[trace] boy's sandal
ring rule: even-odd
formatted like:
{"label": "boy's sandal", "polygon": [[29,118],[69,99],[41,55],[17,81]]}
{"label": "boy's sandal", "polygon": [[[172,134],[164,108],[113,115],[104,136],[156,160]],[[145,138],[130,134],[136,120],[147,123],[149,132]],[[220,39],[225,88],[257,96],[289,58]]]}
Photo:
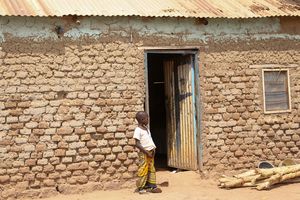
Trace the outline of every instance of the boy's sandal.
{"label": "boy's sandal", "polygon": [[141,194],[146,194],[147,192],[147,190],[143,189],[141,190],[139,190],[138,193]]}
{"label": "boy's sandal", "polygon": [[163,191],[159,188],[158,187],[154,188],[150,188],[146,190],[149,192],[154,193],[160,193]]}
{"label": "boy's sandal", "polygon": [[137,193],[142,194],[147,193],[147,190],[143,189],[136,188],[134,191],[134,193]]}

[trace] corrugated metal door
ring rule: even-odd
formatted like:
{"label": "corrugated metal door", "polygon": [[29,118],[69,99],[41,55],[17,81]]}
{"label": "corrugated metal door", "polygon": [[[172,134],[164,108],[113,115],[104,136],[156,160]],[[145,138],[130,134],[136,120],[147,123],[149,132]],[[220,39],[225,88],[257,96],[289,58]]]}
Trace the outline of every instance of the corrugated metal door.
{"label": "corrugated metal door", "polygon": [[195,108],[194,77],[194,68],[191,55],[186,56],[178,56],[171,60],[164,61],[165,89],[166,97],[167,119],[168,143],[168,165],[175,168],[195,170],[197,169],[196,132]]}

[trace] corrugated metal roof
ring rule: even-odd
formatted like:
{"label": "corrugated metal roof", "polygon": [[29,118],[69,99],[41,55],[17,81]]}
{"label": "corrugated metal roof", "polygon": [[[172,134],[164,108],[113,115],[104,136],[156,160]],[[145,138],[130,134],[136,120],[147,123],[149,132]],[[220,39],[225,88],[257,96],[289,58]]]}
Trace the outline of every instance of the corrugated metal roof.
{"label": "corrugated metal roof", "polygon": [[130,16],[153,17],[186,17],[209,18],[245,18],[260,17],[283,16],[300,16],[300,0],[0,0],[0,16],[64,16],[68,15],[89,16]]}

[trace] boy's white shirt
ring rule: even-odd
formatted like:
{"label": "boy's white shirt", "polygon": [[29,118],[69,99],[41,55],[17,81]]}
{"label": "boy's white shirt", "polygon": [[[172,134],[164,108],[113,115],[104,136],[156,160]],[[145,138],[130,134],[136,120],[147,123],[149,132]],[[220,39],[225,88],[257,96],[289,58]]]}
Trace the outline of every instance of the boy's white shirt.
{"label": "boy's white shirt", "polygon": [[141,146],[146,150],[149,151],[156,148],[156,147],[152,139],[151,134],[149,128],[148,131],[140,128],[141,127],[136,127],[134,133],[133,138],[134,138],[140,141]]}

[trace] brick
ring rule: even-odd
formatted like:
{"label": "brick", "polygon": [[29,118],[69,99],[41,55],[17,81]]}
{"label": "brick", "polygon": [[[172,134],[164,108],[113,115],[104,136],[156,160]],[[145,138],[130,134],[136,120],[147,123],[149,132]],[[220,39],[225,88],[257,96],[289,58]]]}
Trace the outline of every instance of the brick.
{"label": "brick", "polygon": [[25,102],[20,102],[18,103],[18,107],[22,108],[26,108],[30,107],[31,103],[30,101],[23,101]]}
{"label": "brick", "polygon": [[56,128],[49,128],[45,130],[45,134],[48,135],[54,135],[56,132]]}
{"label": "brick", "polygon": [[42,143],[40,143],[36,145],[36,151],[39,152],[44,152],[42,151],[46,150],[47,147],[46,144]]}
{"label": "brick", "polygon": [[44,129],[33,129],[32,132],[34,135],[44,135],[45,131]]}
{"label": "brick", "polygon": [[38,165],[47,165],[48,164],[48,160],[43,158],[44,159],[39,159],[37,162]]}
{"label": "brick", "polygon": [[22,110],[20,109],[16,109],[14,110],[10,110],[9,114],[12,116],[19,116],[23,114]]}
{"label": "brick", "polygon": [[131,146],[126,145],[126,146],[123,147],[123,151],[126,152],[130,152],[134,151],[134,148]]}
{"label": "brick", "polygon": [[62,157],[66,155],[66,150],[64,149],[56,149],[54,154],[56,155],[54,156],[61,157]]}
{"label": "brick", "polygon": [[300,140],[300,136],[295,134],[296,135],[292,135],[292,141],[296,141],[295,142]]}
{"label": "brick", "polygon": [[37,128],[38,124],[37,122],[29,122],[25,124],[25,127],[30,129]]}
{"label": "brick", "polygon": [[10,108],[14,108],[18,105],[17,104],[16,102],[8,101],[10,102],[5,102],[4,105],[6,109]]}
{"label": "brick", "polygon": [[75,178],[77,180],[75,181],[81,184],[84,184],[88,182],[88,177],[83,175],[81,176],[79,176]]}
{"label": "brick", "polygon": [[106,156],[106,160],[113,161],[116,159],[116,155],[112,154]]}
{"label": "brick", "polygon": [[84,148],[80,148],[78,151],[79,155],[85,155],[89,153],[89,149],[85,147]]}
{"label": "brick", "polygon": [[60,178],[60,174],[57,172],[52,172],[54,173],[51,173],[47,176],[51,179],[56,179]]}
{"label": "brick", "polygon": [[134,159],[138,158],[138,153],[136,152],[131,152],[133,153],[128,153],[128,158],[130,159]]}
{"label": "brick", "polygon": [[73,120],[70,122],[70,126],[73,127],[79,127],[83,126],[84,122],[84,120]]}
{"label": "brick", "polygon": [[43,172],[47,172],[46,173],[54,171],[54,166],[50,164],[48,164],[43,167]]}
{"label": "brick", "polygon": [[77,149],[85,147],[85,142],[73,142],[69,144],[69,148],[72,149]]}
{"label": "brick", "polygon": [[62,136],[58,135],[53,135],[52,138],[53,143],[54,142],[58,142],[62,141]]}
{"label": "brick", "polygon": [[101,153],[104,154],[110,154],[111,152],[111,148],[106,148],[108,147],[105,148],[101,148]]}
{"label": "brick", "polygon": [[62,159],[62,163],[72,163],[72,159],[73,161],[72,157],[63,157]]}
{"label": "brick", "polygon": [[122,147],[120,146],[116,146],[112,148],[112,152],[115,153],[123,152],[122,151]]}
{"label": "brick", "polygon": [[25,161],[25,165],[28,166],[35,166],[37,162],[37,160],[35,159],[28,159]]}
{"label": "brick", "polygon": [[83,141],[87,141],[91,140],[91,135],[89,134],[83,134],[85,135],[81,135],[81,140]]}
{"label": "brick", "polygon": [[58,171],[65,171],[67,167],[66,166],[65,164],[60,164],[58,165],[54,168]]}
{"label": "brick", "polygon": [[77,135],[73,135],[69,136],[64,136],[64,140],[67,142],[74,142],[79,141],[79,136]]}
{"label": "brick", "polygon": [[132,166],[131,164],[128,168],[128,172],[136,172],[138,170],[138,166],[134,164]]}
{"label": "brick", "polygon": [[75,156],[77,154],[76,150],[67,150],[66,152],[66,156]]}
{"label": "brick", "polygon": [[53,128],[57,128],[61,127],[61,122],[57,121],[53,122],[50,122],[50,127]]}
{"label": "brick", "polygon": [[88,141],[86,144],[87,147],[90,148],[97,147],[97,141],[95,140],[90,140],[92,141]]}
{"label": "brick", "polygon": [[3,175],[5,176],[0,176],[0,183],[3,184],[9,181],[10,177],[7,175]]}
{"label": "brick", "polygon": [[244,155],[244,152],[242,150],[238,150],[234,153],[235,155],[235,156],[239,157]]}
{"label": "brick", "polygon": [[282,136],[282,141],[287,142],[291,141],[291,136]]}
{"label": "brick", "polygon": [[73,133],[73,128],[69,127],[64,127],[57,129],[57,134],[62,135],[68,135]]}
{"label": "brick", "polygon": [[89,166],[88,162],[81,162],[79,163],[73,163],[67,166],[67,170],[72,170],[70,171],[77,170],[84,170],[89,168]]}
{"label": "brick", "polygon": [[65,149],[69,148],[69,144],[67,142],[61,141],[58,143],[58,148],[63,148],[61,149],[65,148]]}
{"label": "brick", "polygon": [[44,107],[48,105],[50,103],[47,101],[32,101],[31,104],[31,106],[35,108]]}
{"label": "brick", "polygon": [[119,153],[117,157],[119,160],[123,161],[127,159],[127,154],[125,153]]}
{"label": "brick", "polygon": [[288,143],[287,141],[286,146],[290,148],[295,146],[295,142],[291,141],[289,142]]}
{"label": "brick", "polygon": [[51,136],[49,135],[44,135],[40,137],[40,141],[43,142],[47,142],[51,143],[52,141],[51,140]]}
{"label": "brick", "polygon": [[43,169],[43,167],[41,166],[33,166],[32,168],[32,172],[41,172]]}
{"label": "brick", "polygon": [[106,168],[110,166],[111,166],[111,162],[106,160],[103,162],[101,162],[101,166],[102,168]]}
{"label": "brick", "polygon": [[86,134],[85,133],[85,129],[83,128],[75,128],[74,133],[78,135]]}
{"label": "brick", "polygon": [[31,144],[27,144],[23,146],[23,150],[26,152],[31,152],[35,151],[35,146]]}
{"label": "brick", "polygon": [[94,127],[87,127],[86,129],[86,133],[96,133],[96,128]]}
{"label": "brick", "polygon": [[18,117],[15,117],[11,116],[6,118],[6,123],[10,123],[8,124],[13,123],[17,123],[18,121]]}
{"label": "brick", "polygon": [[18,137],[19,138],[15,138],[16,145],[17,144],[23,144],[27,142],[28,140],[28,138]]}
{"label": "brick", "polygon": [[[14,124],[10,124],[10,128],[11,130],[15,130],[18,129],[16,130],[23,129],[24,128],[24,124],[22,123],[12,123]],[[27,134],[28,134],[28,132],[24,132]],[[3,125],[2,126],[3,128]]]}
{"label": "brick", "polygon": [[105,160],[105,156],[103,155],[95,155],[94,160],[98,162],[100,161],[104,161]]}
{"label": "brick", "polygon": [[19,122],[29,122],[32,117],[29,115],[23,115],[19,116]]}

